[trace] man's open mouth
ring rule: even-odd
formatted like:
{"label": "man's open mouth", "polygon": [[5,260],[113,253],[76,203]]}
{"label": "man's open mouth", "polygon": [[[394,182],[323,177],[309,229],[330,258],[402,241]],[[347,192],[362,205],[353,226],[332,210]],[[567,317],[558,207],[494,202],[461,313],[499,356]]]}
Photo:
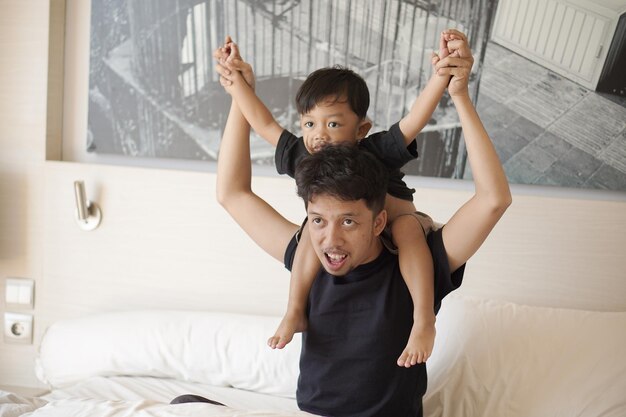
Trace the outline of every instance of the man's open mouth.
{"label": "man's open mouth", "polygon": [[345,261],[347,257],[347,254],[339,253],[334,253],[324,252],[325,257],[328,264],[334,269],[336,269],[342,266]]}

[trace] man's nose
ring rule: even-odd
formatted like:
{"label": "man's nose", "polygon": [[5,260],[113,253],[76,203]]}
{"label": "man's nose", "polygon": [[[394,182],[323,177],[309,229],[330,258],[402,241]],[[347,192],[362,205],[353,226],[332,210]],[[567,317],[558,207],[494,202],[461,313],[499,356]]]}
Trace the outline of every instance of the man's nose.
{"label": "man's nose", "polygon": [[326,232],[326,244],[331,247],[340,246],[343,242],[342,231],[339,225],[329,225]]}

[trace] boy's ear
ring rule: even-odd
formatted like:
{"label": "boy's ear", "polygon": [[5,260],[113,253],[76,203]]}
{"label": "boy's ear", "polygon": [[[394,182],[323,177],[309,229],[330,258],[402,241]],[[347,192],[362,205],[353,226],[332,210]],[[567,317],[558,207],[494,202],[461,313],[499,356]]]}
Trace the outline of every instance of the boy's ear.
{"label": "boy's ear", "polygon": [[357,132],[357,139],[363,139],[367,134],[372,127],[372,124],[370,120],[366,117],[361,122],[358,127]]}

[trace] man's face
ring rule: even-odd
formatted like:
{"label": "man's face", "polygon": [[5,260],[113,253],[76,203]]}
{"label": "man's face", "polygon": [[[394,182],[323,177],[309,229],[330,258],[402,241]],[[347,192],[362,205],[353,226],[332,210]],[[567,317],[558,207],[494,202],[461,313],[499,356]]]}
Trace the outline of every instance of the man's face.
{"label": "man's face", "polygon": [[310,153],[315,153],[327,145],[344,144],[355,144],[367,134],[371,125],[368,121],[361,119],[351,108],[347,101],[342,98],[336,99],[333,97],[319,103],[307,113],[301,115],[300,122],[305,146]]}
{"label": "man's face", "polygon": [[308,204],[307,210],[309,225],[309,233],[313,247],[325,270],[329,273],[336,276],[343,276],[353,269],[360,265],[374,260],[381,253],[382,245],[378,237],[385,227],[386,221],[386,214],[384,210],[375,217],[363,200],[353,201],[344,201],[328,195],[323,194],[315,196]]}

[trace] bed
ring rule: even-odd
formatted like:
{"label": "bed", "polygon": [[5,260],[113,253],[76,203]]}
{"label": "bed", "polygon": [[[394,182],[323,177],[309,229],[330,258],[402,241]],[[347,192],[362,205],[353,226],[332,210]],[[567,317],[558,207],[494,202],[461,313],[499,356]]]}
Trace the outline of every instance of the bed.
{"label": "bed", "polygon": [[[298,337],[283,351],[267,349],[265,339],[278,325],[279,317],[200,311],[143,310],[90,315],[57,322],[48,329],[42,341],[36,367],[38,377],[50,387],[50,392],[40,397],[26,398],[5,391],[0,394],[1,417],[14,416],[302,416],[311,415],[298,410],[295,399],[300,341]],[[530,306],[478,298],[454,293],[445,299],[438,317],[435,350],[428,362],[429,388],[424,400],[425,416],[467,417],[472,416],[581,416],[626,417],[626,312],[604,312]],[[169,401],[181,394],[201,395],[227,405],[223,406],[202,403],[168,405]]]}

